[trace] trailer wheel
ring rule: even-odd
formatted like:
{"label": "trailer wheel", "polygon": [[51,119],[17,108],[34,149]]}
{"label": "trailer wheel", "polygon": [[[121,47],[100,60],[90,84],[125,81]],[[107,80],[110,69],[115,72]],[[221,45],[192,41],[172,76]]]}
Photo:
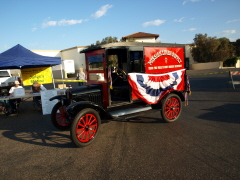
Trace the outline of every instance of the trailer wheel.
{"label": "trailer wheel", "polygon": [[70,128],[71,124],[72,123],[67,120],[67,115],[66,106],[62,105],[61,101],[60,103],[59,101],[53,108],[51,114],[51,119],[52,123],[57,129],[62,130],[66,130]]}
{"label": "trailer wheel", "polygon": [[71,134],[71,138],[74,144],[79,147],[84,147],[90,145],[96,138],[98,134],[101,122],[100,116],[99,116],[98,112],[90,108],[86,108],[86,109],[81,110],[76,116],[73,121],[70,133]]}
{"label": "trailer wheel", "polygon": [[163,98],[161,114],[164,121],[169,122],[173,122],[177,120],[180,117],[182,109],[182,102],[179,96],[175,94],[169,94],[164,100]]}

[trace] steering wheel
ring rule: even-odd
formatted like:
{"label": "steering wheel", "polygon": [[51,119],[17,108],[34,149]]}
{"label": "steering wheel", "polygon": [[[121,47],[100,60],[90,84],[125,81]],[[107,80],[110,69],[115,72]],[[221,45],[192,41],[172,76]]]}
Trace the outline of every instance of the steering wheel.
{"label": "steering wheel", "polygon": [[126,79],[127,77],[127,75],[125,71],[118,67],[115,69],[115,71],[118,76],[119,77],[123,79]]}

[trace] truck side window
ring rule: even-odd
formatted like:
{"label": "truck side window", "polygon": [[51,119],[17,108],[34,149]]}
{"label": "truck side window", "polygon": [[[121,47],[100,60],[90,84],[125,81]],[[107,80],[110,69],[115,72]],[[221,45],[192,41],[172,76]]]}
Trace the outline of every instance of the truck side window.
{"label": "truck side window", "polygon": [[93,56],[89,56],[88,59],[88,66],[89,70],[103,70],[103,60],[102,55],[97,55]]}
{"label": "truck side window", "polygon": [[130,71],[133,72],[142,72],[143,70],[143,52],[141,51],[134,51],[130,52],[130,67],[131,65]]}

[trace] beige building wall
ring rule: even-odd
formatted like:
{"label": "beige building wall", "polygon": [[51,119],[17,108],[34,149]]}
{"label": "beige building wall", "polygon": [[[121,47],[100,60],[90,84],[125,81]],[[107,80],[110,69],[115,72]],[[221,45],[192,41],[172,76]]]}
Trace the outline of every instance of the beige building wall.
{"label": "beige building wall", "polygon": [[[40,55],[52,57],[61,57],[62,63],[61,65],[57,65],[52,67],[54,78],[62,78],[62,76],[67,79],[67,75],[64,69],[63,61],[66,60],[74,60],[75,70],[75,74],[71,75],[74,76],[75,76],[80,67],[84,69],[86,69],[85,60],[85,54],[83,54],[79,52],[87,47],[84,46],[79,46],[75,47],[63,50],[30,50],[33,52]],[[62,69],[62,73],[61,71]]]}
{"label": "beige building wall", "polygon": [[[152,43],[150,42],[155,43],[156,42],[155,37],[150,38],[152,37],[148,38],[135,38],[135,42],[149,42]],[[127,42],[129,42],[127,38],[126,41]]]}
{"label": "beige building wall", "polygon": [[85,54],[79,52],[88,47],[82,46],[78,46],[76,47],[75,47],[67,49],[61,51],[62,55],[62,61],[67,60],[74,60],[75,72],[75,74],[68,74],[68,75],[64,72],[65,77],[67,78],[67,76],[70,77],[76,77],[76,75],[79,70],[79,68],[83,68],[85,71],[86,67],[85,60]]}
{"label": "beige building wall", "polygon": [[[191,49],[190,45],[185,45],[185,57],[188,58],[189,58],[189,64],[193,64],[194,62],[194,60],[191,54]],[[191,66],[190,65],[190,67],[191,67]]]}
{"label": "beige building wall", "polygon": [[236,64],[236,68],[240,68],[240,60],[238,60]]}
{"label": "beige building wall", "polygon": [[85,60],[85,55],[84,53],[80,53],[80,51],[83,51],[81,50],[88,48],[84,46],[78,46],[76,47],[75,47],[67,49],[61,51],[62,55],[62,60],[74,60],[75,64],[75,68],[76,72],[80,68],[86,69]]}
{"label": "beige building wall", "polygon": [[209,62],[207,63],[198,63],[190,64],[190,69],[193,70],[197,70],[212,69],[222,69],[222,62]]}
{"label": "beige building wall", "polygon": [[61,57],[61,50],[30,50],[35,53],[43,56],[56,57]]}

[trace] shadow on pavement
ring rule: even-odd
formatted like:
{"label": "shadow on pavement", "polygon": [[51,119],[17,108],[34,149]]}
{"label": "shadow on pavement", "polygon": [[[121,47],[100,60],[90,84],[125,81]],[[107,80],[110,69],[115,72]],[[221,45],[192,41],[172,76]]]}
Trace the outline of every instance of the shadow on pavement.
{"label": "shadow on pavement", "polygon": [[237,113],[240,109],[240,104],[223,104],[225,105],[214,107],[215,108],[205,109],[200,109],[208,112],[202,115],[198,116],[198,118],[206,120],[216,121],[218,122],[235,123],[240,123],[239,113]]}
{"label": "shadow on pavement", "polygon": [[32,105],[32,101],[24,101],[24,106],[21,110],[18,116],[14,114],[6,117],[4,114],[0,114],[0,131],[2,135],[10,139],[17,141],[36,145],[53,147],[68,148],[75,148],[76,146],[71,142],[70,135],[70,131],[61,131],[57,129],[53,126],[51,122],[50,115],[43,115],[38,111],[33,109]]}

